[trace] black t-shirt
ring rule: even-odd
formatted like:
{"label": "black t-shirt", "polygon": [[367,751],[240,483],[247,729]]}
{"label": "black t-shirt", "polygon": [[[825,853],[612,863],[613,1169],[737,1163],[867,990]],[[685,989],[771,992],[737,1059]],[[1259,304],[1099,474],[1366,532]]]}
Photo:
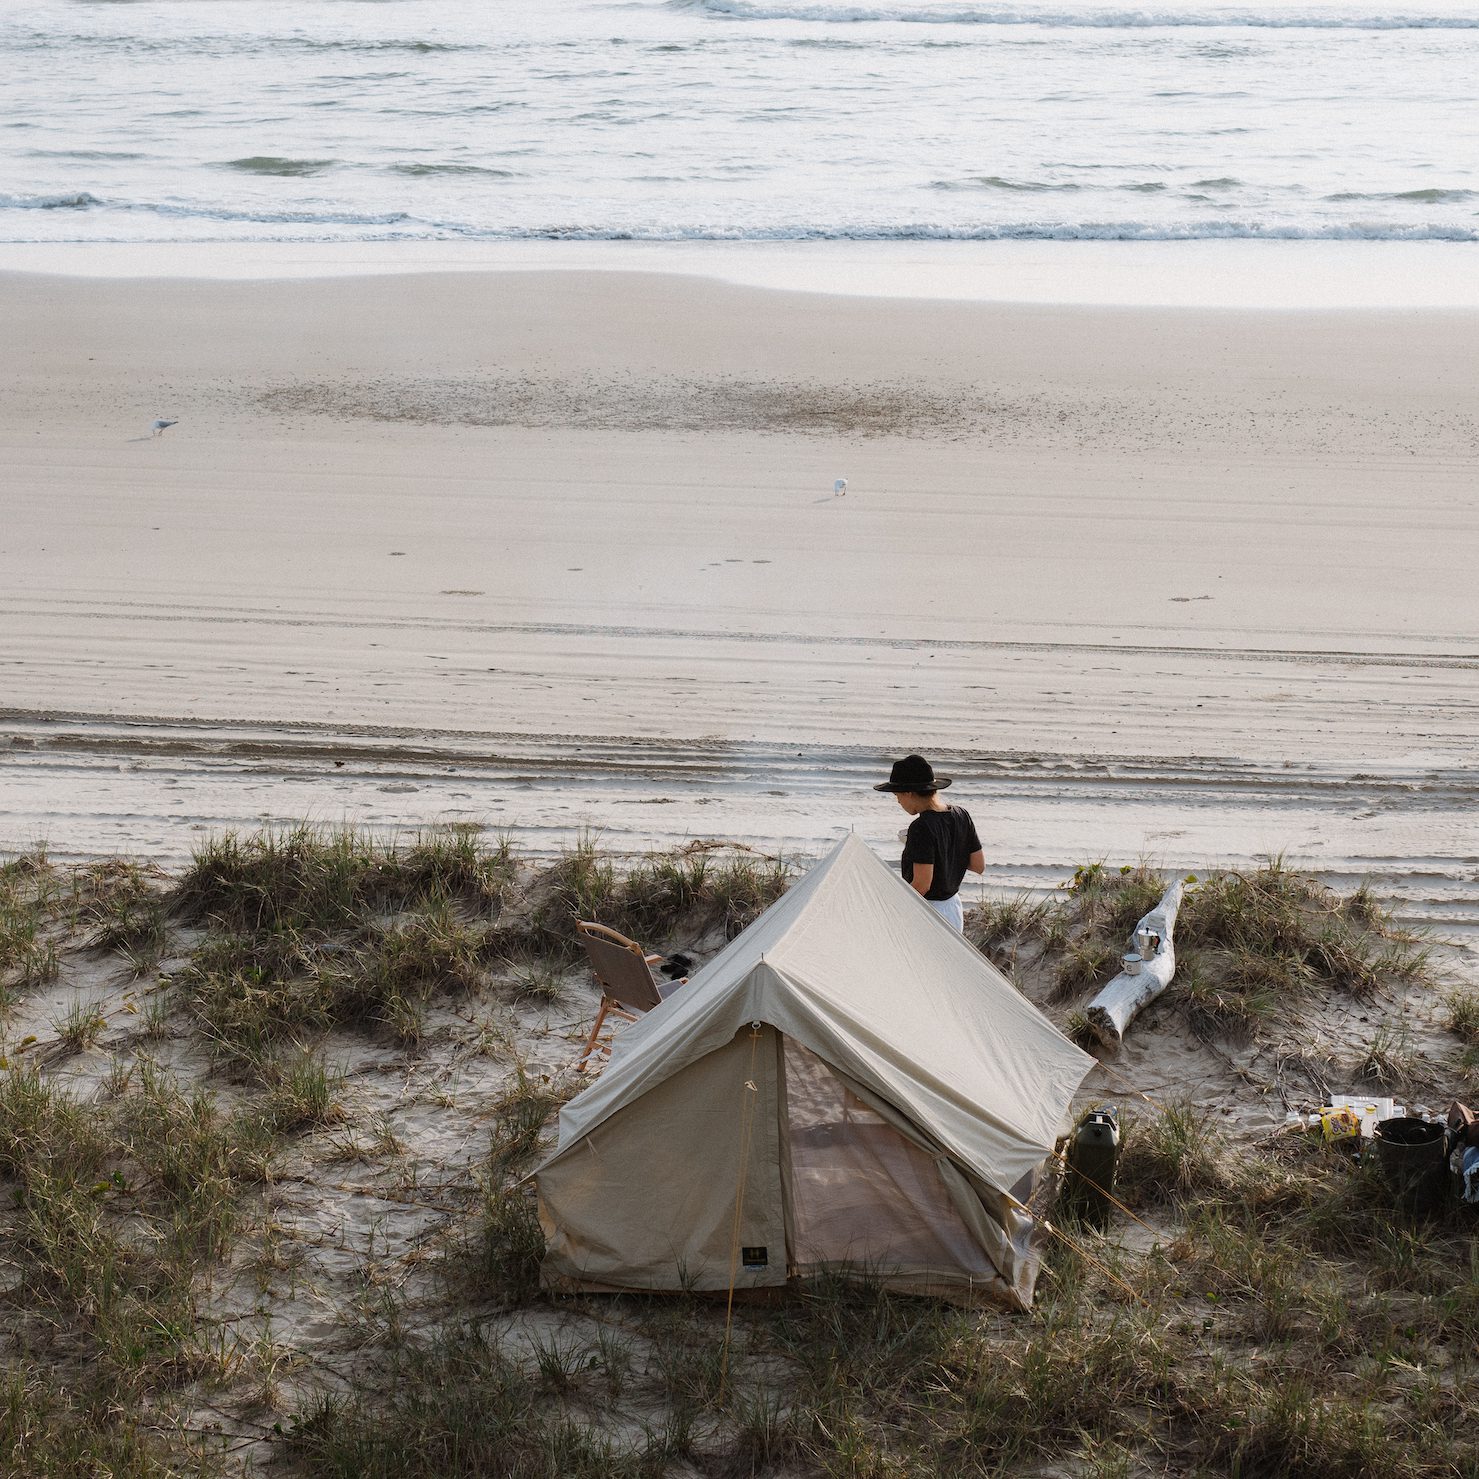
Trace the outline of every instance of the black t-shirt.
{"label": "black t-shirt", "polygon": [[969,812],[958,806],[951,806],[943,811],[925,811],[916,816],[908,828],[901,863],[902,873],[906,882],[912,882],[913,864],[933,864],[934,872],[926,898],[939,901],[949,899],[957,893],[972,854],[982,848]]}

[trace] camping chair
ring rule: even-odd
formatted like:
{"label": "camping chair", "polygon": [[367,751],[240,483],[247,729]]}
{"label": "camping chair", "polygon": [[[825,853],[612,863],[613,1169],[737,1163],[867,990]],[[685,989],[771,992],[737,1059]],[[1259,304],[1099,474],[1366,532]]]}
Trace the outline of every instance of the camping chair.
{"label": "camping chair", "polygon": [[[591,967],[602,994],[599,1010],[576,1066],[578,1071],[586,1071],[588,1057],[597,1049],[602,1028],[608,1015],[631,1021],[657,1006],[684,981],[658,982],[651,969],[665,958],[660,955],[646,954],[638,944],[613,929],[593,922],[577,921],[577,928],[590,958]],[[609,1056],[610,1044],[600,1043],[599,1051]]]}

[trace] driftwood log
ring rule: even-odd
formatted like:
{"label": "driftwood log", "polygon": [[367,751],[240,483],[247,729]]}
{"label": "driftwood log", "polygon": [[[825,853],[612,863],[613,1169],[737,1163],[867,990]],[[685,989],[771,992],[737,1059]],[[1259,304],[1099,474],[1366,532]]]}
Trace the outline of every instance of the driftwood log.
{"label": "driftwood log", "polygon": [[[1130,949],[1142,953],[1142,961],[1134,975],[1122,971],[1106,984],[1087,1008],[1086,1014],[1091,1031],[1102,1046],[1115,1052],[1120,1047],[1125,1030],[1139,1011],[1163,992],[1170,982],[1175,972],[1174,928],[1182,894],[1182,883],[1178,880],[1168,888],[1157,905],[1140,920],[1131,936]],[[1151,954],[1144,953],[1152,936],[1157,941]]]}

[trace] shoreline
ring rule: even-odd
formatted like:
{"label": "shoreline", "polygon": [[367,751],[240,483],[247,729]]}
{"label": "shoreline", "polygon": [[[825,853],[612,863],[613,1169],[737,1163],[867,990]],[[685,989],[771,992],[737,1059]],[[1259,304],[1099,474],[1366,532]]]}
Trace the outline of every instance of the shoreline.
{"label": "shoreline", "polygon": [[840,296],[1096,307],[1159,307],[1283,311],[1418,309],[1479,310],[1479,242],[1195,239],[1126,241],[541,241],[0,243],[0,273],[86,278],[275,281],[352,277],[554,271],[652,273],[708,278],[735,286]]}

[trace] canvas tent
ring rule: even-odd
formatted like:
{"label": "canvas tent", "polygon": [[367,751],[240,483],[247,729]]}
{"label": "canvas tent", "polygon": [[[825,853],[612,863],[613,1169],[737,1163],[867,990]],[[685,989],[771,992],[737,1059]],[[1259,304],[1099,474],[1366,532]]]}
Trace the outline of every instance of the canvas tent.
{"label": "canvas tent", "polygon": [[860,1270],[900,1290],[1030,1305],[1039,1256],[1026,1204],[1045,1157],[1064,1127],[1071,1097],[1095,1061],[1072,1044],[988,962],[855,837],[850,836],[675,995],[622,1033],[603,1076],[560,1111],[558,1146],[537,1172],[546,1287],[568,1290],[721,1290],[766,1287],[830,1270]]}

